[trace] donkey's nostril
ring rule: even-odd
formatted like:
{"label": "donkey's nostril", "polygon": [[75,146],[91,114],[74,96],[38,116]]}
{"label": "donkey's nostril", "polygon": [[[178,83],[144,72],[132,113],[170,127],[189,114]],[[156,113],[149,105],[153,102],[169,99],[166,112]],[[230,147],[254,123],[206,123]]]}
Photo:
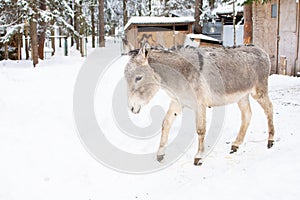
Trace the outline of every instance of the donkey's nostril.
{"label": "donkey's nostril", "polygon": [[131,108],[131,112],[135,114],[138,114],[140,111],[141,107],[139,106],[137,111],[137,107],[132,106]]}

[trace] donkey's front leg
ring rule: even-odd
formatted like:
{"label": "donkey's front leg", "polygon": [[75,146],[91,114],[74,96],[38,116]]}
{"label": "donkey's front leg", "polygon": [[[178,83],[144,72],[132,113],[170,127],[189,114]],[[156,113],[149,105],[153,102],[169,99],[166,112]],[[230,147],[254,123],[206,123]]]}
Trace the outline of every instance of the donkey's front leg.
{"label": "donkey's front leg", "polygon": [[168,139],[169,132],[172,125],[177,115],[181,113],[181,107],[177,102],[173,101],[171,101],[168,112],[167,113],[164,119],[162,127],[162,133],[161,137],[160,146],[157,153],[157,159],[159,162],[163,160],[165,153],[166,146]]}
{"label": "donkey's front leg", "polygon": [[195,156],[194,161],[194,165],[201,165],[202,163],[201,158],[202,160],[202,154],[204,151],[204,141],[206,130],[206,107],[202,105],[200,105],[196,111],[196,125],[199,143],[198,144],[198,150],[196,155]]}

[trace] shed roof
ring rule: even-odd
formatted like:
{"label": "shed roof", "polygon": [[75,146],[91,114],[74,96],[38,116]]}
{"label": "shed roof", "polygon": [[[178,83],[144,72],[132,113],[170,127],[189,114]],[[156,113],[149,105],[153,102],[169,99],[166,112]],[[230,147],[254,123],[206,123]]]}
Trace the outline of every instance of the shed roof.
{"label": "shed roof", "polygon": [[222,42],[220,41],[219,40],[209,36],[202,34],[188,34],[187,37],[195,39],[198,39],[211,41],[218,42]]}
{"label": "shed roof", "polygon": [[130,19],[124,28],[124,30],[128,29],[132,24],[173,24],[188,23],[192,23],[196,20],[192,17],[152,17],[146,16],[148,17],[131,17]]}

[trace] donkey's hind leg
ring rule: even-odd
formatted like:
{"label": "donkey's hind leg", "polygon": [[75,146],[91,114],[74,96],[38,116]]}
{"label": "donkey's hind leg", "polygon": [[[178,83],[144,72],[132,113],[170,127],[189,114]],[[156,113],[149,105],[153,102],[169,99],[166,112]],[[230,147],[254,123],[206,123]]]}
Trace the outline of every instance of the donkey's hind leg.
{"label": "donkey's hind leg", "polygon": [[263,109],[267,118],[268,122],[268,130],[269,134],[267,147],[270,148],[273,146],[274,140],[274,133],[273,114],[273,107],[272,103],[269,98],[267,90],[262,90],[256,89],[256,91],[252,93],[252,97],[258,102]]}
{"label": "donkey's hind leg", "polygon": [[236,152],[239,146],[243,141],[247,130],[250,123],[251,118],[252,114],[250,105],[249,100],[249,95],[247,95],[240,100],[238,102],[239,109],[241,110],[241,114],[242,122],[238,135],[231,148],[231,152],[229,153],[233,153]]}

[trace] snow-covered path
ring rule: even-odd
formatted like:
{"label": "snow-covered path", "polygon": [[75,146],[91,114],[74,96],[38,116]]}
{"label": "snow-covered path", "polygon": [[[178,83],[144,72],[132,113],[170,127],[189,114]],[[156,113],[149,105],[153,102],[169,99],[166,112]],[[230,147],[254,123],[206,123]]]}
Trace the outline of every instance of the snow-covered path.
{"label": "snow-covered path", "polygon": [[235,137],[239,127],[240,119],[240,114],[236,105],[227,106],[227,117],[225,122],[224,133],[213,152],[208,156],[201,167],[192,166],[193,157],[196,149],[196,140],[188,152],[172,166],[156,173],[144,175],[134,175],[122,174],[104,167],[90,156],[81,144],[76,132],[72,113],[73,89],[76,78],[84,59],[73,57],[57,57],[44,61],[42,66],[35,69],[31,68],[31,63],[26,61],[18,62],[8,61],[0,62],[0,199],[7,200],[76,199],[119,199],[125,200],[136,199],[179,199],[299,199],[300,195],[299,185],[300,179],[300,136],[299,132],[300,112],[300,78],[272,75],[270,79],[270,94],[274,107],[274,120],[276,132],[275,145],[271,150],[266,148],[267,129],[265,116],[257,103],[251,99],[253,117],[245,141],[236,154],[229,155],[230,146]]}

